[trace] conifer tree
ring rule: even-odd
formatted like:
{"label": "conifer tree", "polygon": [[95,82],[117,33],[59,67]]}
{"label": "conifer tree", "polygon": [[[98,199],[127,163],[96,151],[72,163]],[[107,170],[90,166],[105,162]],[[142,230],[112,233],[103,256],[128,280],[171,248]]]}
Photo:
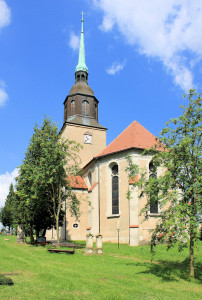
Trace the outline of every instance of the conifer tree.
{"label": "conifer tree", "polygon": [[6,228],[7,226],[10,232],[10,229],[14,227],[15,224],[14,219],[14,208],[16,197],[14,190],[14,187],[12,183],[11,184],[9,188],[9,193],[7,196],[4,207],[1,210],[1,221],[2,223]]}
{"label": "conifer tree", "polygon": [[57,240],[59,244],[59,226],[63,224],[63,217],[64,215],[63,204],[66,199],[70,200],[70,205],[73,209],[74,214],[77,215],[79,202],[71,189],[68,179],[68,175],[74,175],[78,172],[78,168],[79,156],[78,158],[79,145],[73,141],[66,140],[62,140],[58,133],[58,129],[55,123],[51,123],[50,119],[45,118],[41,127],[35,126],[33,135],[28,146],[23,163],[19,169],[19,175],[17,179],[18,213],[18,224],[24,224],[29,230],[31,242],[33,242],[33,230],[35,229],[38,234],[42,229],[45,234],[45,230],[55,226],[57,231]]}

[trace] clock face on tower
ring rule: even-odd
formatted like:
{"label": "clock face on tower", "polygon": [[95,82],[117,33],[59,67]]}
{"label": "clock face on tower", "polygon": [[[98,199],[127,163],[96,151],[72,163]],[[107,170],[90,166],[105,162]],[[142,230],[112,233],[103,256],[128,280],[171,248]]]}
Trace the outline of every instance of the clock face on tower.
{"label": "clock face on tower", "polygon": [[88,144],[92,144],[92,135],[86,134],[84,134],[84,143]]}

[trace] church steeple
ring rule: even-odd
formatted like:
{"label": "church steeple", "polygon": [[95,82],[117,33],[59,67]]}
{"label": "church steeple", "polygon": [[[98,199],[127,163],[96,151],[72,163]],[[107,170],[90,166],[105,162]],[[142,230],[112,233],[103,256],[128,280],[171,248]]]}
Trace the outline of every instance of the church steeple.
{"label": "church steeple", "polygon": [[98,106],[99,102],[95,96],[93,91],[88,84],[88,69],[85,62],[84,34],[83,29],[83,24],[84,20],[83,17],[84,13],[82,11],[81,28],[81,36],[80,43],[79,56],[78,63],[75,70],[75,83],[72,87],[68,95],[65,100],[64,105],[64,124],[75,124],[81,126],[85,126],[93,128],[99,128],[105,130],[107,129],[99,124],[98,119]]}
{"label": "church steeple", "polygon": [[85,62],[84,34],[83,29],[83,25],[84,21],[83,16],[84,13],[82,11],[81,28],[81,33],[79,55],[78,63],[75,70],[75,83],[72,87],[64,102],[64,121],[63,126],[61,130],[61,136],[68,139],[72,140],[76,140],[79,144],[83,144],[83,148],[80,152],[79,155],[82,161],[82,167],[86,164],[96,155],[103,150],[106,146],[106,128],[99,124],[98,119],[98,106],[99,102],[90,86],[88,84],[88,69]]}
{"label": "church steeple", "polygon": [[[81,75],[83,74],[84,76],[83,72],[87,73],[86,74],[85,78],[82,78],[87,80],[83,80],[87,82],[88,69],[85,62],[85,51],[84,40],[84,36],[83,25],[84,21],[83,17],[84,13],[82,11],[81,28],[80,45],[79,52],[79,56],[78,63],[75,70],[75,75]],[[77,83],[77,76],[76,77],[76,81]],[[81,74],[77,74],[80,72],[81,72]],[[78,77],[78,78],[81,77],[81,76]]]}

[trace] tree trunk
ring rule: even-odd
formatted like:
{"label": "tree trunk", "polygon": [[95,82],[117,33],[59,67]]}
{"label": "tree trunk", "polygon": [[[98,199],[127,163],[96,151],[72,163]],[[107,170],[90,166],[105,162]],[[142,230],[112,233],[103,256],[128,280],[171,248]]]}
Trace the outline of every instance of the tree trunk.
{"label": "tree trunk", "polygon": [[39,236],[39,230],[37,228],[36,233],[36,238],[40,237]]}
{"label": "tree trunk", "polygon": [[56,220],[56,226],[57,240],[57,244],[61,243],[60,242],[59,229],[59,217],[57,214],[55,218]]}
{"label": "tree trunk", "polygon": [[60,239],[59,226],[59,219],[61,207],[62,200],[61,202],[61,187],[59,183],[58,192],[58,203],[57,212],[55,213],[56,225],[57,238],[57,242],[58,244],[60,243]]}
{"label": "tree trunk", "polygon": [[190,242],[189,253],[189,257],[190,271],[189,275],[192,277],[194,277],[194,244],[193,231],[191,227],[190,232]]}
{"label": "tree trunk", "polygon": [[42,236],[45,237],[46,233],[46,229],[43,229]]}
{"label": "tree trunk", "polygon": [[33,229],[32,224],[30,227],[30,242],[33,246],[34,242]]}

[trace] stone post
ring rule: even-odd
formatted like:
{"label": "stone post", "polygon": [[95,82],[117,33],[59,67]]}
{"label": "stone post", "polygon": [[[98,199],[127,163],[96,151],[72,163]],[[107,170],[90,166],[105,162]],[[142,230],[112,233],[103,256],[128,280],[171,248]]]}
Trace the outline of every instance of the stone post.
{"label": "stone post", "polygon": [[96,236],[96,250],[97,254],[103,254],[102,243],[102,235],[100,234]]}
{"label": "stone post", "polygon": [[17,234],[16,243],[25,243],[25,233],[24,229],[22,225],[18,225],[17,230]]}
{"label": "stone post", "polygon": [[92,254],[93,252],[93,235],[90,233],[86,235],[86,253],[88,254]]}

